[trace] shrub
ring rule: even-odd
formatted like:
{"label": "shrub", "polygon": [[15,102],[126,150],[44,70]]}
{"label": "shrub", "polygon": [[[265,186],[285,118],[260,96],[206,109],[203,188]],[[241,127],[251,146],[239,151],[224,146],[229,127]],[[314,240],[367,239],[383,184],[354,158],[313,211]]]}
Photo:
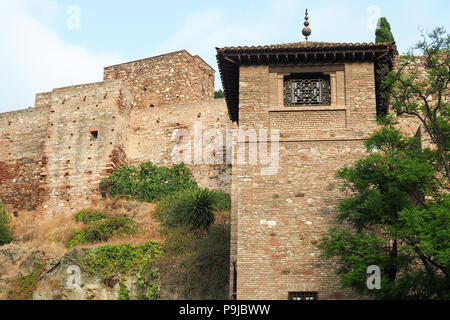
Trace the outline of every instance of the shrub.
{"label": "shrub", "polygon": [[125,301],[130,300],[129,292],[127,288],[123,282],[121,282],[120,285],[118,295],[118,300]]}
{"label": "shrub", "polygon": [[106,241],[110,238],[115,235],[133,235],[139,233],[139,227],[137,223],[133,220],[126,217],[113,217],[93,222],[86,230],[76,232],[74,237],[68,242],[67,247],[70,249],[74,247],[82,245],[88,243],[95,243],[99,242]]}
{"label": "shrub", "polygon": [[181,190],[197,187],[197,183],[192,176],[192,172],[183,164],[174,165],[172,168],[163,167],[159,167],[150,162],[146,162],[137,167],[131,167],[125,166],[116,170],[106,179],[102,180],[100,187],[104,190],[108,191],[110,197],[124,197],[128,200],[134,200],[151,202],[155,200],[160,200]]}
{"label": "shrub", "polygon": [[155,300],[158,295],[158,273],[155,268],[156,262],[158,258],[164,255],[164,248],[156,242],[153,241],[142,245],[133,245],[129,244],[123,245],[106,245],[93,250],[87,251],[86,256],[79,262],[88,272],[104,280],[112,276],[121,275],[122,279],[119,292],[119,300],[130,300],[129,290],[124,285],[126,276],[133,276],[137,280],[136,284],[137,288],[137,298],[141,300]]}
{"label": "shrub", "polygon": [[159,204],[155,213],[160,220],[162,221],[164,226],[168,228],[175,228],[183,226],[187,226],[196,231],[208,230],[210,226],[214,223],[215,219],[214,211],[215,201],[214,193],[207,189],[192,189],[181,192],[166,199]]}
{"label": "shrub", "polygon": [[221,224],[212,227],[207,237],[203,238],[198,245],[197,253],[192,258],[192,281],[200,299],[225,300],[229,298],[229,292],[230,238],[230,226]]}
{"label": "shrub", "polygon": [[11,225],[11,219],[9,215],[8,215],[4,206],[0,201],[0,246],[3,245],[11,243],[13,240],[13,233],[14,231],[12,226]]}
{"label": "shrub", "polygon": [[[172,287],[182,299],[195,300],[212,300],[216,299],[221,300],[225,300],[229,298],[229,276],[230,230],[229,225],[223,224],[212,226],[208,234],[202,238],[192,238],[192,233],[187,232],[182,228],[170,229],[169,236],[165,242],[165,247],[166,255],[159,260],[159,266],[161,281],[166,287]],[[176,272],[172,272],[175,268]]]}
{"label": "shrub", "polygon": [[105,219],[107,215],[98,211],[92,210],[86,209],[88,210],[81,210],[75,213],[75,221],[80,222],[81,222],[88,225],[92,222],[93,222]]}
{"label": "shrub", "polygon": [[191,252],[195,250],[195,246],[198,239],[194,233],[193,234],[189,227],[185,226],[180,226],[182,227],[171,228],[167,234],[165,238],[164,245],[165,250],[170,254],[179,255],[184,256],[182,255],[187,255]]}
{"label": "shrub", "polygon": [[231,210],[231,199],[230,194],[220,191],[212,191],[214,200],[214,207],[215,211],[228,212],[232,211]]}

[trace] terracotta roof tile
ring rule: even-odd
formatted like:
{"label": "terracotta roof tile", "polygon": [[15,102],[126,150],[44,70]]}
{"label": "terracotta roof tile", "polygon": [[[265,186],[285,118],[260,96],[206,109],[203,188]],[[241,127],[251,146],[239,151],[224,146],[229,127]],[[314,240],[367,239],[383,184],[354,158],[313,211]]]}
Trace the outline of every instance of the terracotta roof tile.
{"label": "terracotta roof tile", "polygon": [[245,46],[217,48],[218,53],[244,52],[265,51],[273,51],[291,49],[313,49],[326,50],[347,49],[351,50],[366,49],[378,49],[376,48],[384,49],[393,45],[392,43],[344,43],[322,42],[303,41],[301,42],[297,42],[277,44],[270,45],[256,46]]}

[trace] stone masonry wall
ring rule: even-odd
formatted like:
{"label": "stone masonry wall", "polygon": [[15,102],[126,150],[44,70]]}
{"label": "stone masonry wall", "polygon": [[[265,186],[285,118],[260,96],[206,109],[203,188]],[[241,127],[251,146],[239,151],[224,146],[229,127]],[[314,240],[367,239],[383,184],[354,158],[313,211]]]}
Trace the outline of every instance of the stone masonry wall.
{"label": "stone masonry wall", "polygon": [[46,177],[47,185],[46,193],[48,197],[44,204],[45,211],[49,214],[70,213],[88,206],[92,197],[99,196],[99,181],[105,177],[116,167],[127,163],[126,155],[124,150],[128,140],[127,129],[128,113],[132,103],[132,97],[128,94],[121,81],[107,81],[52,90],[52,104],[44,153],[48,159],[47,164],[41,174]]}
{"label": "stone masonry wall", "polygon": [[41,180],[40,173],[42,166],[46,164],[46,159],[43,153],[50,109],[47,106],[39,109],[32,108],[18,111],[0,114],[0,200],[15,210],[32,210],[39,206],[43,200],[43,195],[40,191]]}
{"label": "stone masonry wall", "polygon": [[[231,184],[231,167],[225,164],[219,165],[193,165],[194,155],[193,151],[194,145],[194,123],[201,125],[202,131],[215,128],[225,136],[225,128],[230,127],[225,99],[219,99],[181,105],[165,106],[150,108],[136,108],[131,111],[129,126],[130,130],[130,138],[126,150],[131,165],[137,165],[146,161],[151,161],[160,166],[172,166],[172,151],[179,141],[172,141],[172,133],[178,129],[186,130],[191,136],[191,154],[192,164],[188,165],[192,170],[194,175],[200,186],[230,192]],[[203,139],[204,146],[210,143],[207,139]]]}
{"label": "stone masonry wall", "polygon": [[[429,147],[434,148],[432,141],[430,137],[427,133],[423,125],[419,119],[415,116],[403,114],[397,118],[398,123],[398,128],[408,137],[412,137],[416,135],[420,126],[421,131],[422,145],[424,148]],[[414,61],[413,61],[406,67],[405,71],[406,73],[417,72],[417,77],[415,78],[421,81],[427,81],[427,74],[426,69],[424,65],[424,61],[423,57],[415,57]],[[427,100],[430,105],[434,106],[436,103],[438,98],[437,95],[431,95]],[[396,57],[394,61],[394,69],[398,70],[400,66],[401,62],[401,57]],[[450,98],[450,93],[447,89],[447,91],[443,93],[442,100],[448,102]],[[420,99],[418,101],[419,105],[423,105],[424,102]],[[391,113],[396,114],[392,109]]]}
{"label": "stone masonry wall", "polygon": [[121,79],[124,83],[136,97],[137,106],[147,108],[151,105],[155,106],[172,105],[177,105],[194,102],[209,100],[214,98],[214,77],[215,71],[198,56],[191,56],[187,51],[183,50],[177,52],[109,67],[105,68],[104,75],[104,80]]}
{"label": "stone masonry wall", "polygon": [[[376,112],[374,73],[373,65],[369,63],[345,64],[345,105],[340,105],[338,109],[346,113],[345,126],[330,127],[328,117],[320,117],[326,107],[310,108],[306,111],[315,117],[309,117],[315,122],[313,128],[299,127],[293,130],[289,124],[278,123],[272,128],[281,129],[280,156],[280,167],[277,175],[261,176],[261,165],[239,165],[233,167],[232,193],[238,204],[233,204],[232,221],[232,262],[237,261],[237,299],[287,299],[289,292],[319,292],[319,299],[338,299],[355,297],[352,293],[339,289],[332,264],[319,258],[320,252],[316,247],[317,242],[333,224],[338,201],[344,196],[338,189],[339,182],[334,177],[336,171],[346,164],[350,165],[366,154],[362,139],[376,128],[375,118]],[[240,69],[240,126],[257,128],[261,123],[271,125],[269,117],[277,117],[279,112],[283,112],[283,117],[296,117],[299,111],[273,111],[270,106],[272,90],[267,66],[245,66]]]}

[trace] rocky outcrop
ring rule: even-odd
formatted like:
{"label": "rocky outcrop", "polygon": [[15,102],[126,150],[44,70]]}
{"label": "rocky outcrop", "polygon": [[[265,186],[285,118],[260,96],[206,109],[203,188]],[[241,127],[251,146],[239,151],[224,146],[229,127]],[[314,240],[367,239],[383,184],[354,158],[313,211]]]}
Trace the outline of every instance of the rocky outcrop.
{"label": "rocky outcrop", "polygon": [[36,291],[33,296],[33,300],[117,300],[120,287],[118,280],[113,279],[105,282],[96,277],[91,275],[88,271],[83,269],[83,267],[79,262],[85,255],[87,249],[81,249],[72,251],[67,254],[51,268],[42,275],[40,283]]}
{"label": "rocky outcrop", "polygon": [[[0,247],[0,299],[9,299],[8,294],[20,277],[30,274],[38,263],[43,266],[39,281],[36,289],[30,298],[34,300],[117,300],[119,296],[120,284],[120,279],[111,278],[104,281],[84,270],[82,265],[78,262],[84,257],[87,249],[80,249],[74,250],[61,257],[55,257],[47,256],[43,251],[30,248],[25,246],[13,245]],[[136,285],[130,279],[124,284],[128,288],[132,288]],[[129,290],[130,297],[133,297],[135,290]]]}

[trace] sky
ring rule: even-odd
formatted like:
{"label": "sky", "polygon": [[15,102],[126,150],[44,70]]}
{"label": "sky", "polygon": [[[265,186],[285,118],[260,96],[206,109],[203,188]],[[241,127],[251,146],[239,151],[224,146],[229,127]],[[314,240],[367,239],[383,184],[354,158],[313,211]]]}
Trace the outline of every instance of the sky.
{"label": "sky", "polygon": [[[188,1],[120,0],[0,0],[0,113],[27,108],[34,105],[35,94],[70,85],[102,81],[103,67],[184,49],[194,55],[199,55],[217,71],[215,47],[247,45],[259,45],[303,41],[302,31],[306,7],[309,11],[312,34],[309,41],[346,42],[374,42],[376,22],[379,17],[386,17],[390,23],[400,53],[404,53],[420,39],[421,30],[428,32],[441,25],[450,31],[450,0],[374,1],[332,0],[234,0],[220,1],[194,0]],[[216,89],[221,88],[220,74],[216,71]]]}

